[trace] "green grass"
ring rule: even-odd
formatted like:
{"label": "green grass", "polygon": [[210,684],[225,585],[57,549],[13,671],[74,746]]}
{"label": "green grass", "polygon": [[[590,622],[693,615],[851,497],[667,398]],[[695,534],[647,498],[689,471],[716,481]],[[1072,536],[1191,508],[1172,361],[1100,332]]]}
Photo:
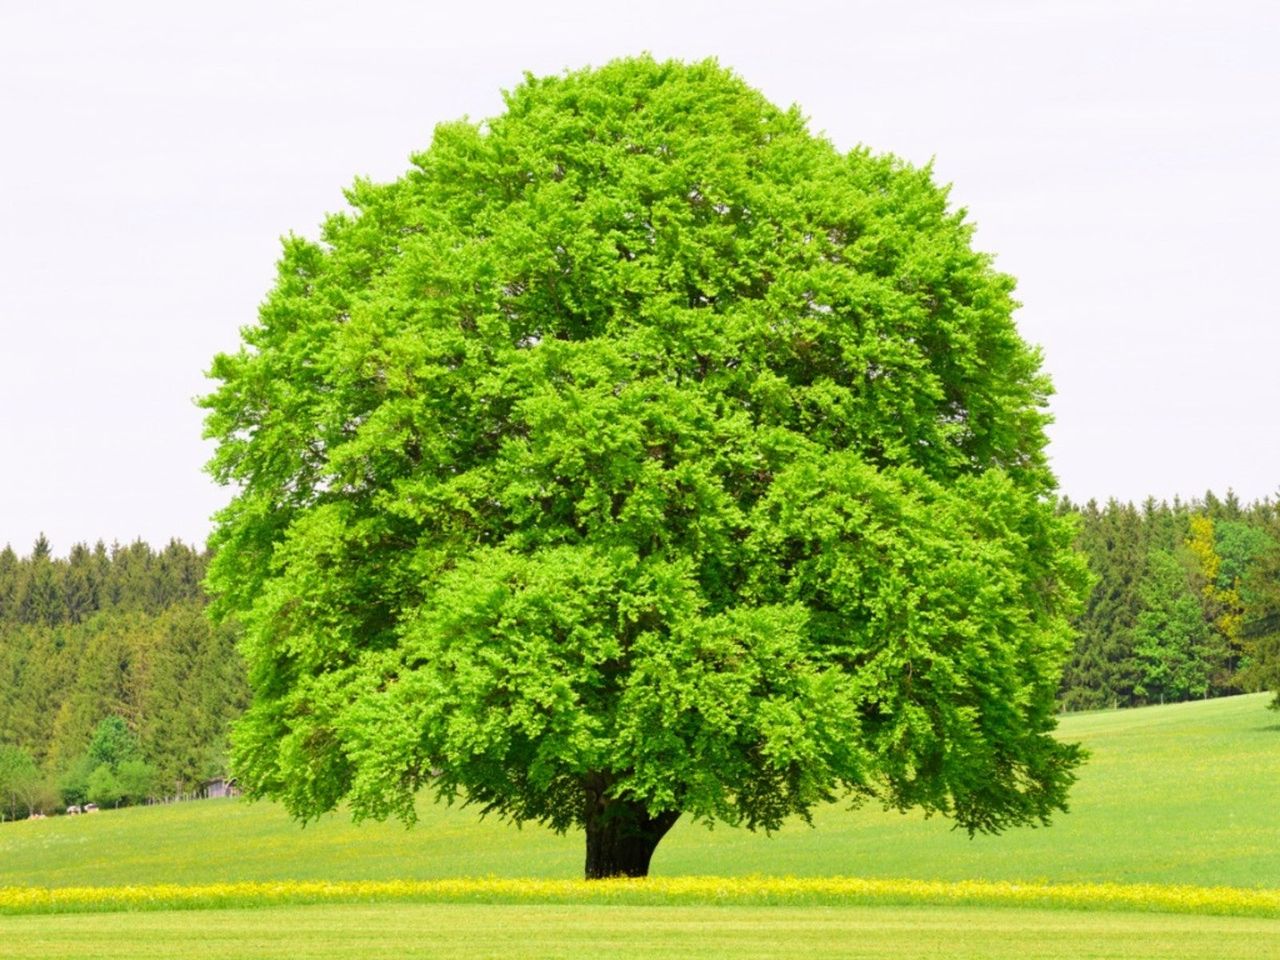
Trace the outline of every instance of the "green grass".
{"label": "green grass", "polygon": [[[236,891],[193,891],[189,885],[236,882],[429,880],[470,876],[572,878],[581,875],[582,837],[479,821],[471,810],[423,806],[417,829],[390,824],[352,825],[342,814],[301,829],[273,805],[214,801],[0,825],[0,887],[53,887],[68,904],[31,909],[113,910],[149,891],[55,889],[169,883],[187,885],[171,899],[120,911],[0,916],[0,954],[13,960],[94,957],[162,958],[489,957],[662,957],[1093,958],[1280,958],[1280,923],[1265,904],[1228,912],[1254,915],[1212,916],[1196,905],[1200,894],[1271,903],[1280,884],[1280,718],[1264,709],[1269,697],[1253,696],[1175,706],[1070,716],[1062,721],[1062,736],[1084,742],[1093,755],[1073,793],[1072,810],[1051,827],[971,840],[942,821],[873,810],[818,810],[814,829],[795,823],[773,837],[681,823],[659,849],[653,873],[674,878],[696,875],[897,878],[946,881],[1047,882],[1058,887],[1000,889],[961,884],[966,893],[905,889],[828,897],[797,882],[800,891],[780,906],[772,893],[756,902],[746,882],[725,881],[726,896],[646,888],[589,896],[517,883],[516,893],[490,892],[374,894],[281,892],[279,897]],[[1256,888],[1255,892],[1157,889],[1146,902],[1140,888],[1102,891],[1094,909],[1076,909],[1091,898],[1063,885],[1110,882]]]}
{"label": "green grass", "polygon": [[[1141,882],[1252,887],[1280,887],[1280,717],[1266,709],[1267,694],[1187,704],[1067,716],[1061,724],[1061,736],[1084,743],[1092,754],[1072,794],[1072,810],[1046,829],[1017,829],[999,837],[969,838],[943,821],[865,808],[852,813],[838,806],[817,810],[814,829],[796,822],[772,837],[729,828],[680,823],[659,848],[653,864],[654,875],[785,875],[1088,882]],[[275,805],[205,800],[179,805],[104,812],[99,815],[0,825],[0,886],[45,886],[297,880],[431,879],[462,876],[577,877],[581,872],[582,837],[479,820],[472,809],[421,806],[421,822],[412,831],[395,824],[353,824],[341,813],[301,829]]]}
{"label": "green grass", "polygon": [[696,956],[701,960],[758,956],[781,958],[1098,958],[1204,958],[1262,960],[1280,957],[1280,921],[1244,918],[932,907],[797,908],[433,905],[401,904],[289,907],[261,910],[0,917],[0,943],[8,960],[200,957],[204,960],[437,957],[464,960],[498,957],[549,958],[596,956],[623,960]]}

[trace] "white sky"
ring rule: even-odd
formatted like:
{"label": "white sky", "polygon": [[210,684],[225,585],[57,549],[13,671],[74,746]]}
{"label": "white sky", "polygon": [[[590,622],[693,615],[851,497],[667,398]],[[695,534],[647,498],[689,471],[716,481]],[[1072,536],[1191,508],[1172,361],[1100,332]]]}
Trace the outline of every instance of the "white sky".
{"label": "white sky", "polygon": [[551,74],[643,51],[692,60],[713,54],[780,105],[794,102],[843,149],[860,143],[922,163],[936,156],[936,173],[978,225],[977,244],[1019,279],[1020,331],[1043,349],[1057,392],[1051,450],[1063,491],[1075,499],[1195,496],[1210,487],[1254,500],[1280,490],[1280,321],[1276,233],[1280,210],[1280,7],[1268,2],[1158,0],[958,2],[599,2],[359,2],[0,2],[0,539],[25,554],[41,529],[61,555],[77,540],[205,540],[211,513],[229,497],[201,473],[210,452],[193,399],[208,389],[202,375],[215,351],[233,349],[271,282],[279,235],[314,232],[356,174],[394,179],[440,120],[491,117],[525,70]]}

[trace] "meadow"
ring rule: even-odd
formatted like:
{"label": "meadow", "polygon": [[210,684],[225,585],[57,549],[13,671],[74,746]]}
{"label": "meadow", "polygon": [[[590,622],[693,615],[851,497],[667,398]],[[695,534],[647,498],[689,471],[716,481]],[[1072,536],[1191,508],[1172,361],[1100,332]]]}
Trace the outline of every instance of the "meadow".
{"label": "meadow", "polygon": [[704,960],[750,957],[805,958],[962,958],[966,960],[1048,957],[1077,958],[1265,960],[1279,956],[1276,921],[1230,917],[1202,917],[945,907],[771,908],[460,905],[355,905],[340,907],[309,906],[200,912],[13,917],[0,919],[5,957],[20,960],[199,957],[214,960],[297,960],[301,958],[375,958],[444,957],[456,960],[502,957],[563,958],[590,955],[631,960],[694,956]]}
{"label": "meadow", "polygon": [[472,809],[421,805],[419,825],[352,824],[341,813],[300,829],[274,805],[208,801],[0,825],[0,930],[8,956],[148,956],[141,946],[174,956],[343,956],[358,939],[364,956],[498,956],[568,956],[589,942],[616,956],[719,955],[822,956],[914,956],[1280,956],[1280,830],[1275,799],[1280,782],[1280,720],[1262,695],[1063,717],[1061,736],[1083,742],[1092,754],[1073,792],[1071,812],[1046,828],[971,839],[939,819],[834,805],[772,836],[681,822],[659,848],[653,864],[654,882],[590,888],[580,883],[582,838],[478,819]]}

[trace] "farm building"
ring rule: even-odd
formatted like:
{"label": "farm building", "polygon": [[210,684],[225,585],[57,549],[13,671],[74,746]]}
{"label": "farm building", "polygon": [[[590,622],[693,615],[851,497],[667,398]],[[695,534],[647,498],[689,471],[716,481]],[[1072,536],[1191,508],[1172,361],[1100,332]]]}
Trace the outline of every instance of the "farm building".
{"label": "farm building", "polygon": [[220,776],[204,781],[202,793],[209,798],[233,797],[241,795],[233,777]]}

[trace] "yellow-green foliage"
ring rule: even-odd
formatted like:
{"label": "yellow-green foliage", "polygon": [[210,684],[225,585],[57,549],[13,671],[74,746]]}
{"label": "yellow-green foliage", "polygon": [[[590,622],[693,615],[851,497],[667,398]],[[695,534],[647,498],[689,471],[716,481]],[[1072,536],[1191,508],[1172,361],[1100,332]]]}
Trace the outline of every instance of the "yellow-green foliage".
{"label": "yellow-green foliage", "polygon": [[1150,884],[1051,884],[968,881],[952,882],[848,878],[690,877],[597,880],[593,881],[504,878],[459,878],[430,881],[285,882],[184,885],[166,884],[110,887],[0,888],[0,913],[30,913],[192,909],[358,902],[496,903],[654,905],[812,905],[845,906],[887,904],[969,905],[1140,911],[1280,917],[1280,891]]}
{"label": "yellow-green foliage", "polygon": [[1056,690],[1088,574],[1072,547],[1075,524],[1055,511],[1044,449],[1048,381],[1013,325],[1013,282],[970,246],[973,229],[926,170],[859,150],[843,153],[713,61],[687,65],[641,58],[519,84],[489,122],[442,124],[407,175],[387,185],[355,184],[348,213],[327,219],[320,242],[286,241],[274,286],[238,352],[214,358],[206,434],[218,443],[210,472],[236,491],[211,538],[213,611],[241,623],[254,700],[232,737],[241,786],[310,820],[346,802],[357,817],[413,819],[421,791],[469,799],[507,818],[596,834],[594,873],[642,873],[674,817],[770,829],[841,796],[943,814],[973,832],[1045,823],[1064,806],[1081,754],[1052,733]]}

